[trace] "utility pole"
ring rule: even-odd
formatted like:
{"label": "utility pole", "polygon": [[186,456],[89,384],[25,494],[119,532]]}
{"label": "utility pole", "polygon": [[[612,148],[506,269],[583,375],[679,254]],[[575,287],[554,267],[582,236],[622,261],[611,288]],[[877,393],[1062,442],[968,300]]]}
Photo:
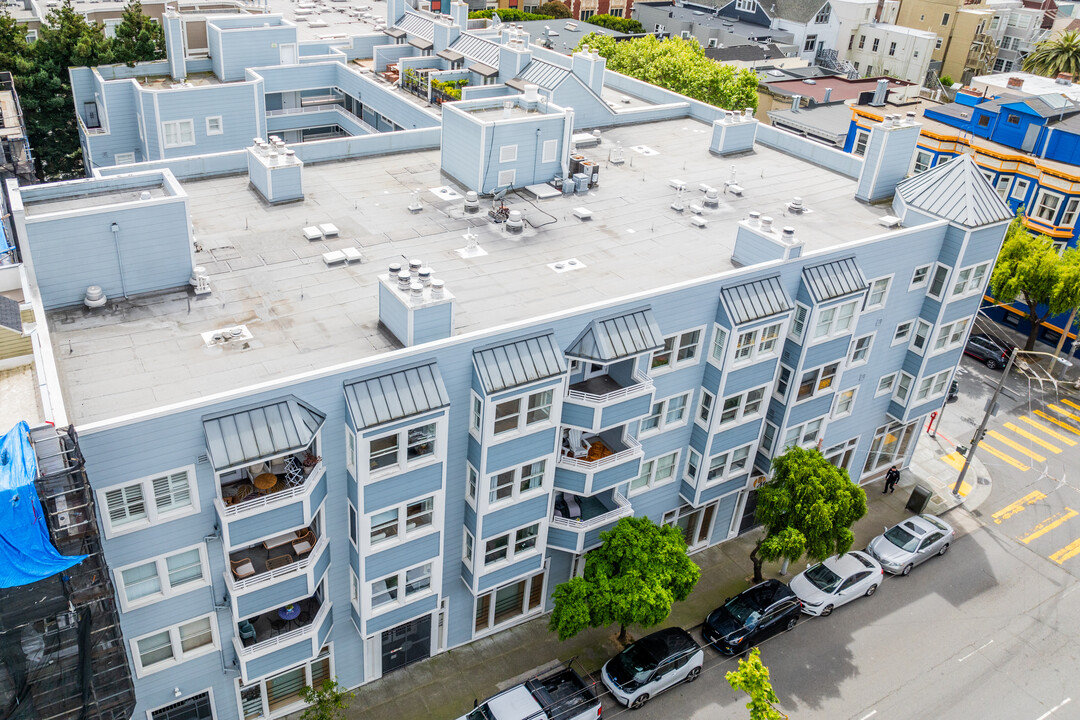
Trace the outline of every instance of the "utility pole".
{"label": "utility pole", "polygon": [[984,434],[992,412],[1017,355],[1019,351],[1015,346],[1011,352],[998,384],[988,404],[979,427],[966,454],[964,464],[953,488],[953,495],[958,497],[964,479],[976,450]]}

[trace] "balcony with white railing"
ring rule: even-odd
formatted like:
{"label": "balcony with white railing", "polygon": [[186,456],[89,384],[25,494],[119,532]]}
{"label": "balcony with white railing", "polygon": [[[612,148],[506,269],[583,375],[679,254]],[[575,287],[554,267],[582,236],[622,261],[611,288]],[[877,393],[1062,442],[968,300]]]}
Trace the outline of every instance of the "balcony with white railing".
{"label": "balcony with white railing", "polygon": [[309,456],[315,464],[291,464],[284,474],[278,472],[278,467],[272,464],[268,468],[245,469],[221,484],[222,496],[214,499],[214,505],[222,524],[226,548],[231,551],[287,533],[300,526],[310,526],[326,495],[325,467],[320,457]]}
{"label": "balcony with white railing", "polygon": [[560,451],[556,460],[555,486],[559,489],[583,495],[591,495],[608,488],[619,482],[626,481],[637,475],[643,450],[639,442],[627,433],[626,426],[597,433],[590,433],[570,428],[563,428]]}
{"label": "balcony with white railing", "polygon": [[617,368],[611,372],[586,378],[570,384],[567,388],[563,405],[563,424],[598,431],[628,422],[648,414],[654,390],[653,379],[640,372],[616,372]]}
{"label": "balcony with white railing", "polygon": [[255,616],[241,620],[236,625],[233,646],[240,664],[242,679],[247,682],[316,657],[326,640],[331,626],[331,602],[321,602],[317,597],[313,596]]}
{"label": "balcony with white railing", "polygon": [[556,493],[555,509],[549,526],[548,546],[578,553],[584,552],[599,543],[599,533],[609,529],[623,517],[630,517],[635,513],[629,500],[616,490],[612,489],[593,496],[581,496],[563,492]]}
{"label": "balcony with white railing", "polygon": [[592,377],[570,385],[566,393],[567,399],[583,402],[597,404],[608,404],[641,394],[652,391],[654,387],[652,378],[642,373],[635,371],[632,375],[632,383],[621,383],[611,376],[606,374]]}

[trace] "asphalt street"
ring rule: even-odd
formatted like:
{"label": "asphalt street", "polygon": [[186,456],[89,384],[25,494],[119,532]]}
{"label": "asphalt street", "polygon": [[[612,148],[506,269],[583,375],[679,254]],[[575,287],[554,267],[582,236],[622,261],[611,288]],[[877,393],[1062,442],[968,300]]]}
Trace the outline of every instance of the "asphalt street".
{"label": "asphalt street", "polygon": [[[1006,380],[1006,390],[978,453],[992,476],[991,497],[973,512],[956,509],[946,516],[960,535],[947,554],[917,567],[908,578],[888,577],[874,597],[860,599],[823,618],[804,617],[793,631],[772,638],[760,647],[783,711],[793,719],[998,718],[1041,720],[1080,718],[1080,622],[1080,499],[1080,393],[1065,393],[1016,371]],[[723,677],[737,662],[708,648],[704,672],[697,682],[672,689],[633,714],[634,718],[745,718],[746,696],[731,690]],[[946,406],[938,432],[958,444],[968,445],[1000,375],[965,357],[958,375],[960,399]],[[605,696],[603,717],[610,719],[631,713]]]}

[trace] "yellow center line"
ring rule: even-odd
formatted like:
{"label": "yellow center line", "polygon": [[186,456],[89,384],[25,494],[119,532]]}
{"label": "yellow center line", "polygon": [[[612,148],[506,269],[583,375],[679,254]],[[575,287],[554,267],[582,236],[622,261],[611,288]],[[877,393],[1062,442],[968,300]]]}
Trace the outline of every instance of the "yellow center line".
{"label": "yellow center line", "polygon": [[1048,407],[1055,412],[1068,418],[1076,421],[1080,422],[1080,416],[1075,415],[1065,409],[1053,404],[1048,404]]}
{"label": "yellow center line", "polygon": [[1080,430],[1070,424],[1057,419],[1040,410],[1035,410],[1034,413],[1041,418],[1050,422],[1075,434],[1080,435]]}
{"label": "yellow center line", "polygon": [[1078,539],[1049,556],[1050,559],[1058,563],[1059,565],[1080,553],[1080,539]]}
{"label": "yellow center line", "polygon": [[1058,513],[1037,524],[1027,535],[1017,538],[1026,545],[1032,541],[1051,531],[1079,514],[1076,510],[1066,507],[1063,512]]}
{"label": "yellow center line", "polygon": [[[1032,505],[1046,497],[1044,493],[1036,490],[1014,502],[1004,507],[991,516],[998,525],[1004,520],[1009,518],[1023,510],[1025,505]],[[979,447],[985,447],[983,444]]]}
{"label": "yellow center line", "polygon": [[941,456],[940,459],[948,464],[958,471],[962,469],[966,458],[958,452],[955,451],[949,454]]}
{"label": "yellow center line", "polygon": [[1012,423],[1005,423],[1004,427],[1048,450],[1054,453],[1060,453],[1061,449]]}
{"label": "yellow center line", "polygon": [[1025,415],[1018,418],[1023,422],[1039,430],[1045,434],[1071,447],[1077,445],[1076,441],[1029,417]]}
{"label": "yellow center line", "polygon": [[1043,456],[1031,450],[994,430],[988,430],[986,434],[1010,447],[1020,453],[1029,457],[1038,462],[1042,462],[1047,459]]}
{"label": "yellow center line", "polygon": [[1080,410],[1080,405],[1066,398],[1061,398],[1061,402],[1075,409]]}
{"label": "yellow center line", "polygon": [[978,447],[979,450],[984,450],[994,456],[1014,467],[1020,470],[1025,471],[1030,469],[1029,466],[1025,465],[1008,455],[990,445],[985,442],[981,442]]}

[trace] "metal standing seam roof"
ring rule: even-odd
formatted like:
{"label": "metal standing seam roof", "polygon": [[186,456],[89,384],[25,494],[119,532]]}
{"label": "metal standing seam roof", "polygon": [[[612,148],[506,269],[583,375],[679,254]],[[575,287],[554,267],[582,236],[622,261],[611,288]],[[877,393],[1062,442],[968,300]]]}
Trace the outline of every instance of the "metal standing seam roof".
{"label": "metal standing seam roof", "polygon": [[813,298],[819,302],[841,297],[865,291],[868,286],[867,281],[853,257],[843,259],[806,267],[802,271],[803,279]]}
{"label": "metal standing seam roof", "polygon": [[410,35],[414,35],[427,40],[433,40],[433,21],[429,19],[411,13],[407,13],[395,23],[395,27],[405,31]]}
{"label": "metal standing seam roof", "polygon": [[490,394],[565,373],[566,369],[563,353],[556,343],[553,332],[473,351],[473,359],[477,373],[486,393]]}
{"label": "metal standing seam roof", "polygon": [[728,313],[734,324],[743,324],[791,310],[792,305],[777,276],[771,277],[722,288],[721,296]]}
{"label": "metal standing seam roof", "polygon": [[520,73],[516,78],[526,83],[534,84],[549,90],[554,90],[572,71],[547,62],[539,60],[532,60]]}
{"label": "metal standing seam roof", "polygon": [[293,395],[226,412],[204,416],[202,420],[210,460],[216,470],[220,471],[252,463],[262,459],[300,450],[308,446],[325,420],[325,415]]}
{"label": "metal standing seam roof", "polygon": [[609,318],[592,321],[586,329],[581,332],[566,351],[567,356],[590,361],[605,363],[663,348],[664,339],[651,309],[645,308],[636,311]]}
{"label": "metal standing seam roof", "polygon": [[344,391],[347,405],[355,426],[359,430],[449,406],[449,396],[442,380],[437,364],[432,363],[367,378],[344,382]]}
{"label": "metal standing seam roof", "polygon": [[965,153],[903,181],[896,186],[896,192],[908,206],[968,227],[977,227],[1011,219],[1013,214],[982,174],[973,159]]}
{"label": "metal standing seam roof", "polygon": [[497,69],[499,62],[499,44],[472,34],[462,33],[455,42],[450,45],[451,49],[460,53],[472,61],[481,63]]}
{"label": "metal standing seam roof", "polygon": [[0,327],[22,334],[22,323],[20,306],[19,302],[5,296],[0,296]]}

